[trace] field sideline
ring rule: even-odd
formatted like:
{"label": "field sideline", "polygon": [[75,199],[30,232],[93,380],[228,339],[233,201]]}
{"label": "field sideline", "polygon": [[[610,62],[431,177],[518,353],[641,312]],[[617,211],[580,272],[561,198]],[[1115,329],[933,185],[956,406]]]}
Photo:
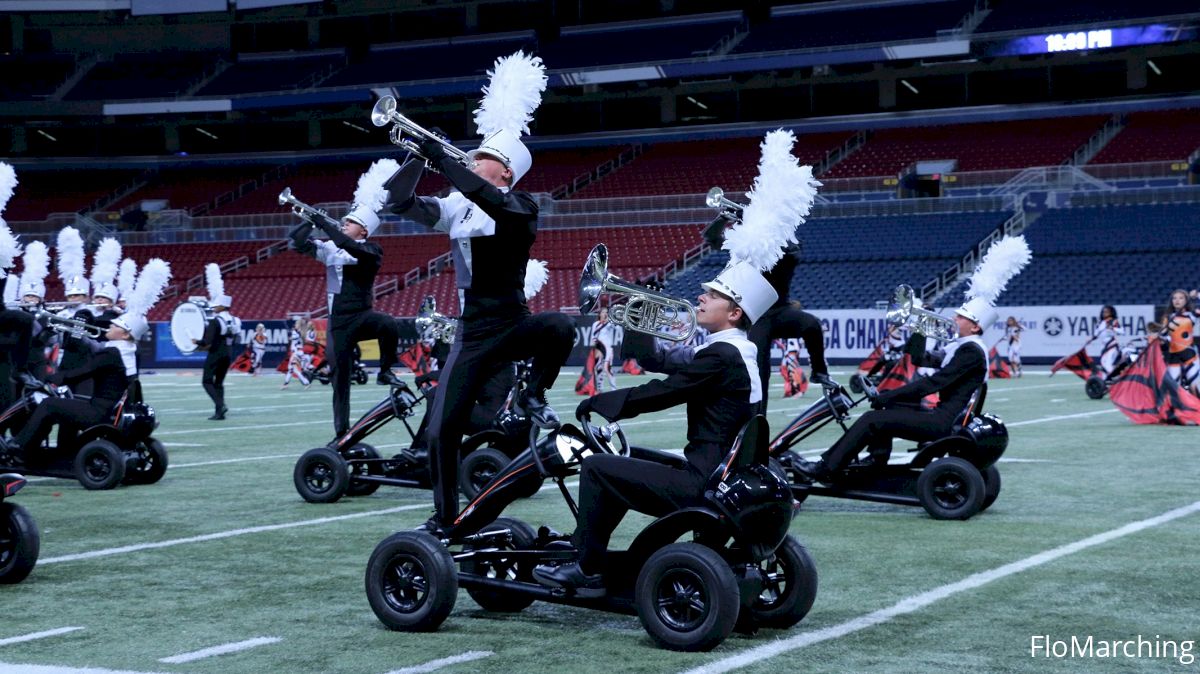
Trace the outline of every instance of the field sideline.
{"label": "field sideline", "polygon": [[[42,530],[41,561],[27,581],[0,589],[0,672],[448,672],[770,672],[1057,671],[1106,672],[1184,670],[1199,667],[1182,656],[1055,657],[1030,651],[1039,639],[1186,641],[1199,639],[1196,541],[1200,538],[1200,493],[1195,489],[1200,432],[1194,428],[1134,426],[1107,401],[1089,400],[1079,379],[1029,367],[1024,379],[993,381],[987,405],[1008,423],[1012,441],[1000,465],[1004,489],[993,508],[967,522],[935,522],[917,508],[810,497],[796,517],[791,532],[810,549],[819,571],[820,590],[811,614],[792,630],[733,636],[712,653],[682,654],[656,649],[636,618],[537,603],[519,614],[487,614],[462,591],[452,617],[435,634],[390,633],[374,618],[363,591],[363,571],[373,546],[390,532],[422,523],[432,511],[429,492],[385,487],[372,496],[322,506],[303,503],[292,485],[292,467],[299,454],[330,439],[329,387],[279,391],[280,376],[231,376],[227,383],[229,418],[210,423],[211,406],[195,373],[146,376],[146,398],[157,409],[172,468],[158,485],[89,493],[72,481],[36,478],[14,500],[28,507]],[[631,442],[668,449],[682,448],[685,416],[681,408],[625,422]],[[505,514],[568,531],[574,526],[557,490],[546,489]],[[818,395],[784,401],[776,378],[769,421],[776,431]],[[549,400],[564,418],[573,417],[575,371],[565,370]],[[385,455],[407,445],[407,435],[395,421],[370,439]],[[355,416],[385,395],[373,384],[352,390]],[[624,545],[648,519],[631,515],[613,541]],[[801,447],[816,454],[837,436],[828,428]],[[629,386],[647,378],[622,375],[618,383]],[[850,371],[834,371],[843,383]]]}

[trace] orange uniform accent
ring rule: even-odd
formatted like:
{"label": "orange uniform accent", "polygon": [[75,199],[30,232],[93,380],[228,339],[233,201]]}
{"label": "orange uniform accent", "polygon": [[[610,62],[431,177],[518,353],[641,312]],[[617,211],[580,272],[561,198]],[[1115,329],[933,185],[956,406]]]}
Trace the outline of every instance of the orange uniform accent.
{"label": "orange uniform accent", "polygon": [[1187,313],[1179,312],[1169,317],[1167,324],[1169,343],[1168,349],[1170,353],[1178,353],[1192,347],[1195,324],[1193,318]]}

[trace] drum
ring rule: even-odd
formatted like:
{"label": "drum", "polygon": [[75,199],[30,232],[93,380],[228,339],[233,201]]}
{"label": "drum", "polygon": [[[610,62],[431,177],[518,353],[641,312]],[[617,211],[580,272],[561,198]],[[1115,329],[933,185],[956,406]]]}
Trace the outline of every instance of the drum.
{"label": "drum", "polygon": [[177,349],[184,354],[190,354],[196,351],[197,346],[192,340],[200,340],[203,336],[207,323],[213,317],[213,312],[206,302],[200,299],[192,298],[179,304],[173,312],[170,323],[170,332],[172,341]]}

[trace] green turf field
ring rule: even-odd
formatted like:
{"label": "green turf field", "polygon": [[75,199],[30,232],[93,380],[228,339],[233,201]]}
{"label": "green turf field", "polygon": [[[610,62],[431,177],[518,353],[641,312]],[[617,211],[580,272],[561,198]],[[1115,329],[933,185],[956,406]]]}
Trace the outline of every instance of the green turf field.
{"label": "green turf field", "polygon": [[[323,506],[304,503],[293,489],[292,468],[299,454],[330,439],[329,388],[279,391],[279,377],[231,376],[226,385],[230,414],[225,422],[210,422],[211,407],[195,374],[146,376],[146,397],[158,412],[172,467],[159,484],[91,493],[66,480],[36,479],[14,499],[29,508],[42,530],[41,561],[25,583],[0,587],[0,671],[38,671],[31,666],[150,672],[389,672],[428,665],[419,672],[715,672],[738,666],[749,672],[1102,671],[1185,671],[1200,668],[1186,657],[1031,658],[1032,637],[1047,634],[1051,641],[1136,639],[1183,642],[1200,637],[1200,576],[1199,429],[1134,426],[1107,401],[1088,400],[1078,377],[1049,377],[1032,368],[1024,379],[993,381],[987,407],[1008,422],[1012,442],[1000,466],[1004,489],[993,508],[966,522],[933,521],[919,508],[810,497],[791,527],[816,560],[821,588],[811,614],[793,629],[732,636],[712,653],[682,654],[656,649],[636,618],[537,603],[518,615],[486,614],[463,592],[450,619],[433,635],[386,631],[371,612],[363,590],[363,573],[373,546],[391,532],[422,523],[432,512],[429,492],[384,487],[374,495]],[[684,414],[682,408],[626,422],[625,431],[636,444],[670,449],[683,447]],[[510,508],[508,515],[569,531],[574,525],[558,493],[545,491]],[[771,426],[779,428],[815,397],[783,401],[778,383],[772,390]],[[550,399],[564,417],[574,416],[573,372],[567,371]],[[401,426],[393,423],[371,439],[387,455],[407,442]],[[385,389],[372,385],[353,388],[355,415],[381,399]],[[624,545],[648,519],[631,515],[613,542]],[[819,451],[835,436],[826,430],[801,447]],[[203,657],[186,655],[230,644],[231,652]],[[622,386],[645,378],[621,376]]]}

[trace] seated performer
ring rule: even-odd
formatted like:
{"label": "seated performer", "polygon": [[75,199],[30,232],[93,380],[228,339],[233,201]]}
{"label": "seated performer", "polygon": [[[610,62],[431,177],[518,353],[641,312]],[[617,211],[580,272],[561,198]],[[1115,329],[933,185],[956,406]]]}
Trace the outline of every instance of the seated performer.
{"label": "seated performer", "polygon": [[697,323],[711,333],[706,344],[697,348],[678,346],[667,352],[658,347],[649,336],[627,330],[624,353],[634,355],[647,370],[665,373],[669,377],[631,388],[602,393],[582,401],[576,410],[579,415],[594,413],[613,421],[687,404],[687,469],[653,461],[607,454],[588,456],[581,464],[578,523],[574,541],[581,554],[578,563],[538,566],[533,572],[536,579],[547,586],[601,589],[609,539],[628,510],[659,516],[689,506],[702,505],[705,482],[733,445],[739,431],[752,417],[763,396],[757,369],[757,348],[747,337],[747,330],[778,298],[772,286],[751,263],[739,262],[726,268],[714,281],[702,284],[706,291],[698,297]]}
{"label": "seated performer", "polygon": [[1123,329],[1118,320],[1117,310],[1111,305],[1104,305],[1100,312],[1100,319],[1095,328],[1092,337],[1089,341],[1097,341],[1101,344],[1100,367],[1106,377],[1111,377],[1115,370],[1121,354],[1121,350],[1118,338],[1125,334]]}

